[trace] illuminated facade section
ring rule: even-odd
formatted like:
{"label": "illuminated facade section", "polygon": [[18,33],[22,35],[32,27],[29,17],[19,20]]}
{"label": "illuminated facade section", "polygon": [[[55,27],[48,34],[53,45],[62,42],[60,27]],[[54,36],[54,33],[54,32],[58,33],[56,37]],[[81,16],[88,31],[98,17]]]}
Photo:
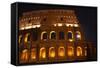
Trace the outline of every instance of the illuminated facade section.
{"label": "illuminated facade section", "polygon": [[49,57],[54,58],[55,56],[55,48],[54,47],[50,47],[49,50]]}
{"label": "illuminated facade section", "polygon": [[50,39],[56,39],[56,32],[55,31],[51,31],[50,34]]}
{"label": "illuminated facade section", "polygon": [[82,49],[79,45],[77,48],[77,56],[82,56]]}
{"label": "illuminated facade section", "polygon": [[29,50],[25,49],[22,51],[21,60],[24,61],[28,61],[29,56],[28,51]]}
{"label": "illuminated facade section", "polygon": [[74,48],[72,46],[68,46],[68,50],[67,53],[68,51],[68,56],[74,56]]}
{"label": "illuminated facade section", "polygon": [[60,57],[64,57],[65,55],[65,48],[61,46],[60,46],[58,50],[58,54]]}
{"label": "illuminated facade section", "polygon": [[39,56],[41,59],[45,59],[46,57],[46,50],[43,46],[40,50],[40,52]]}
{"label": "illuminated facade section", "polygon": [[30,42],[30,36],[29,38],[30,34],[28,32],[25,36],[24,42],[27,43],[29,40]]}
{"label": "illuminated facade section", "polygon": [[81,33],[78,31],[76,31],[76,38],[77,40],[81,40]]}
{"label": "illuminated facade section", "polygon": [[[35,11],[31,12],[23,13],[23,15],[20,21],[19,22],[20,26],[19,24],[19,43],[23,43],[18,45],[20,45],[19,48],[20,52],[19,50],[20,57],[19,62],[24,61],[26,61],[22,63],[30,62],[32,60],[37,63],[48,62],[62,61],[62,60],[66,59],[66,61],[81,60],[86,60],[87,56],[88,56],[87,51],[88,48],[84,41],[84,34],[83,34],[80,26],[76,16],[74,10],[42,10],[38,11]],[[71,59],[69,58],[67,57],[71,57]],[[35,39],[35,40],[32,39],[36,38]],[[31,24],[26,24],[29,23]],[[24,46],[27,45],[29,46]],[[58,59],[61,58],[63,59]],[[34,61],[37,60],[39,61]],[[22,42],[23,41],[25,42]]]}
{"label": "illuminated facade section", "polygon": [[19,35],[19,45],[21,43],[22,39],[22,35]]}
{"label": "illuminated facade section", "polygon": [[45,31],[44,30],[41,34],[41,40],[46,40],[47,38],[47,32]]}
{"label": "illuminated facade section", "polygon": [[32,49],[31,50],[31,58],[32,60],[36,59],[36,49],[34,48]]}

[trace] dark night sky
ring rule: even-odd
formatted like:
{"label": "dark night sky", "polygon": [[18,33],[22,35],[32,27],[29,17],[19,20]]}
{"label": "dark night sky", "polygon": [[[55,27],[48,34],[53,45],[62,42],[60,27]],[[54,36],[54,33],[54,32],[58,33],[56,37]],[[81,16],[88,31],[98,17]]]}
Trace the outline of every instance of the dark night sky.
{"label": "dark night sky", "polygon": [[23,12],[26,12],[35,10],[39,10],[43,9],[41,10],[46,9],[67,9],[65,10],[70,9],[75,10],[77,16],[82,28],[83,28],[83,29],[85,36],[86,41],[97,41],[97,8],[95,7],[85,7],[87,6],[84,7],[80,6],[82,7],[78,6],[73,6],[69,5],[71,6],[61,5],[54,5],[44,4],[40,4],[26,3],[28,4],[24,3],[18,3],[19,16],[21,16]]}

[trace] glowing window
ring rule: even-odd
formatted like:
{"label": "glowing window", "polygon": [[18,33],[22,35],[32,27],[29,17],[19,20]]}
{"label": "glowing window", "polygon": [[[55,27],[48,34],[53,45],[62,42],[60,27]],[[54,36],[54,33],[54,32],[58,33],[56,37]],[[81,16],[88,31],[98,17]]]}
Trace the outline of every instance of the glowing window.
{"label": "glowing window", "polygon": [[51,31],[50,34],[50,39],[56,39],[56,32],[55,31]]}
{"label": "glowing window", "polygon": [[76,31],[76,40],[81,40],[81,33],[78,31]]}
{"label": "glowing window", "polygon": [[82,49],[79,45],[77,48],[77,56],[82,56]]}
{"label": "glowing window", "polygon": [[26,42],[30,41],[30,33],[27,33],[25,36],[24,42],[25,41]]}
{"label": "glowing window", "polygon": [[61,57],[65,56],[65,48],[63,47],[59,47],[58,50],[58,55]]}
{"label": "glowing window", "polygon": [[39,53],[40,58],[44,58],[42,59],[46,58],[46,50],[43,46],[40,50],[40,55]]}
{"label": "glowing window", "polygon": [[19,45],[22,41],[22,35],[20,35],[19,38]]}
{"label": "glowing window", "polygon": [[62,32],[59,32],[59,39],[62,40],[64,39],[64,32],[60,31]]}
{"label": "glowing window", "polygon": [[72,46],[68,46],[68,56],[74,56],[74,48]]}
{"label": "glowing window", "polygon": [[32,49],[31,50],[31,59],[36,59],[36,49],[34,48]]}
{"label": "glowing window", "polygon": [[45,31],[41,33],[41,41],[42,39],[45,40],[47,39],[47,32]]}
{"label": "glowing window", "polygon": [[55,48],[54,47],[50,47],[49,50],[49,57],[53,57],[51,58],[55,57]]}
{"label": "glowing window", "polygon": [[21,60],[26,61],[27,61],[29,57],[28,50],[26,49],[24,49],[21,54]]}

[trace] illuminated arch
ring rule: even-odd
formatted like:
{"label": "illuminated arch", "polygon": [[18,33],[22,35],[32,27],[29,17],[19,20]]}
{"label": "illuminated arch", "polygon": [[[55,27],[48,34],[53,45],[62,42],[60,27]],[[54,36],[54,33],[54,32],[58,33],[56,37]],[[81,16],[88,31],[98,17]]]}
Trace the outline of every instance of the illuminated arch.
{"label": "illuminated arch", "polygon": [[30,33],[28,33],[25,35],[24,42],[27,43],[29,41],[30,37]]}
{"label": "illuminated arch", "polygon": [[74,48],[72,46],[68,46],[68,56],[74,56]]}
{"label": "illuminated arch", "polygon": [[32,48],[34,49],[31,49],[31,59],[36,59],[36,48]]}
{"label": "illuminated arch", "polygon": [[19,44],[22,42],[22,35],[19,35],[19,42],[18,40]]}
{"label": "illuminated arch", "polygon": [[77,48],[77,56],[82,56],[82,49],[79,45]]}
{"label": "illuminated arch", "polygon": [[77,40],[81,40],[81,33],[78,31],[76,31],[76,38]]}
{"label": "illuminated arch", "polygon": [[45,47],[41,47],[43,48],[40,48],[40,52],[39,57],[44,59],[45,57],[46,59],[46,51]]}
{"label": "illuminated arch", "polygon": [[47,39],[47,32],[45,31],[44,30],[41,34],[41,40],[46,39]]}
{"label": "illuminated arch", "polygon": [[49,57],[53,57],[51,58],[55,57],[55,48],[54,47],[50,47],[49,50]]}
{"label": "illuminated arch", "polygon": [[65,56],[65,48],[62,46],[61,45],[58,49],[58,55],[62,57]]}
{"label": "illuminated arch", "polygon": [[24,49],[21,54],[21,60],[26,61],[27,61],[29,57],[28,50],[26,49]]}
{"label": "illuminated arch", "polygon": [[68,31],[67,37],[70,42],[73,41],[73,35],[72,31]]}
{"label": "illuminated arch", "polygon": [[56,32],[55,31],[51,31],[50,34],[50,39],[56,39]]}

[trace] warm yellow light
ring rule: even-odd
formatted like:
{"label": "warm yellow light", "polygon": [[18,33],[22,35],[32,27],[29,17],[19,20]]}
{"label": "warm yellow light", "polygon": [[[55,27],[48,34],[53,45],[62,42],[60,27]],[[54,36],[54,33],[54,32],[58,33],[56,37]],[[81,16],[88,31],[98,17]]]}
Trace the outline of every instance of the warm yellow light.
{"label": "warm yellow light", "polygon": [[58,23],[58,26],[62,26],[63,24],[62,23]]}
{"label": "warm yellow light", "polygon": [[55,57],[55,52],[51,52],[50,55],[50,57]]}
{"label": "warm yellow light", "polygon": [[73,56],[74,55],[74,51],[73,47],[69,46],[71,47],[68,47],[68,56]]}
{"label": "warm yellow light", "polygon": [[58,24],[54,24],[55,28],[57,25]]}
{"label": "warm yellow light", "polygon": [[37,29],[38,28],[42,25],[36,25]]}
{"label": "warm yellow light", "polygon": [[73,24],[66,24],[67,27],[71,26],[72,28],[73,26]]}
{"label": "warm yellow light", "polygon": [[42,59],[46,58],[46,51],[44,47],[40,49],[40,58],[44,58]]}
{"label": "warm yellow light", "polygon": [[31,26],[34,28],[36,28],[36,25]]}
{"label": "warm yellow light", "polygon": [[30,25],[31,26],[26,26],[25,29],[29,29],[33,27]]}
{"label": "warm yellow light", "polygon": [[21,27],[20,30],[24,30],[24,27]]}
{"label": "warm yellow light", "polygon": [[74,27],[78,27],[78,24],[74,24]]}
{"label": "warm yellow light", "polygon": [[36,50],[34,49],[32,49],[31,55],[31,59],[36,59]]}
{"label": "warm yellow light", "polygon": [[25,48],[25,50],[23,50],[21,56],[21,60],[28,60],[28,52]]}
{"label": "warm yellow light", "polygon": [[49,52],[49,57],[53,57],[51,58],[55,57],[55,51],[54,47],[50,47]]}
{"label": "warm yellow light", "polygon": [[36,59],[36,56],[33,54],[32,53],[31,59]]}
{"label": "warm yellow light", "polygon": [[73,27],[73,24],[70,24],[71,27]]}
{"label": "warm yellow light", "polygon": [[82,56],[82,49],[79,45],[77,48],[77,56]]}
{"label": "warm yellow light", "polygon": [[73,42],[73,39],[69,39],[70,42]]}
{"label": "warm yellow light", "polygon": [[77,56],[80,56],[80,51],[77,51]]}
{"label": "warm yellow light", "polygon": [[55,31],[51,31],[49,36],[51,40],[51,34],[53,33],[57,33]]}
{"label": "warm yellow light", "polygon": [[42,54],[42,58],[46,58],[46,53],[44,51]]}
{"label": "warm yellow light", "polygon": [[25,37],[24,41],[27,42],[28,40],[29,33],[28,32],[25,36]]}
{"label": "warm yellow light", "polygon": [[61,52],[59,52],[59,56],[64,56],[64,54],[61,50]]}
{"label": "warm yellow light", "polygon": [[73,53],[70,51],[68,51],[68,56],[73,56]]}
{"label": "warm yellow light", "polygon": [[70,24],[66,24],[67,28],[69,25]]}
{"label": "warm yellow light", "polygon": [[60,47],[58,51],[58,55],[62,57],[65,56],[65,51],[64,47]]}
{"label": "warm yellow light", "polygon": [[44,30],[41,34],[41,41],[43,38],[43,34],[48,33],[45,31]]}
{"label": "warm yellow light", "polygon": [[21,34],[19,37],[19,44],[20,44],[22,36]]}

